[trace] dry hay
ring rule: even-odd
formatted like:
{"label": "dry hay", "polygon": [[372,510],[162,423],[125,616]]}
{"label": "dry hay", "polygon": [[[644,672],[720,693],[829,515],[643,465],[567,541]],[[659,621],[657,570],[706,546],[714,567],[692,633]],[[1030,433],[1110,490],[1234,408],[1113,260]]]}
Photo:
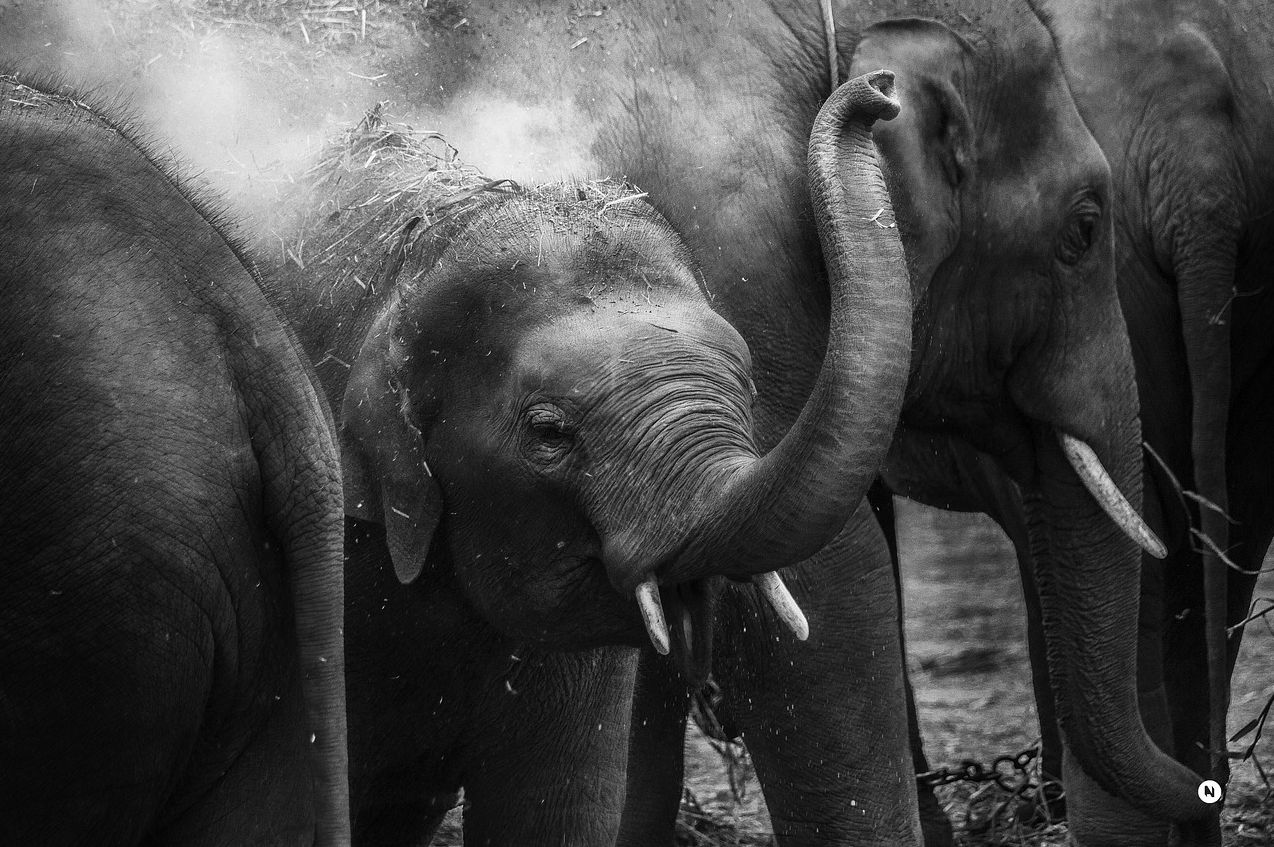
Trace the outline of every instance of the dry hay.
{"label": "dry hay", "polygon": [[307,45],[326,47],[362,42],[384,30],[399,30],[406,23],[410,25],[429,24],[431,28],[453,23],[452,3],[425,0],[289,0],[206,0],[192,4],[210,21],[219,24],[269,28],[302,41]]}
{"label": "dry hay", "polygon": [[329,142],[316,163],[293,180],[293,188],[283,197],[284,219],[275,223],[274,239],[280,261],[323,279],[327,289],[334,290],[353,282],[365,290],[400,237],[411,234],[414,252],[422,237],[432,244],[421,254],[426,261],[440,251],[477,210],[517,197],[544,202],[563,215],[600,215],[616,205],[645,197],[630,184],[612,180],[573,180],[525,188],[510,179],[492,179],[461,159],[456,149],[437,131],[417,130],[386,115],[386,103],[379,103],[353,128]]}
{"label": "dry hay", "polygon": [[302,269],[317,269],[324,274],[335,272],[332,282],[337,286],[351,278],[360,285],[366,285],[356,272],[366,258],[377,262],[403,227],[416,218],[427,229],[466,210],[482,192],[518,189],[512,182],[487,180],[479,170],[461,161],[455,148],[439,133],[396,123],[384,116],[385,103],[379,103],[356,125],[328,143],[317,161],[295,180],[296,187],[282,199],[290,214],[277,236],[283,259]]}
{"label": "dry hay", "polygon": [[1029,789],[1021,792],[1009,791],[994,782],[977,784],[961,783],[938,792],[943,809],[953,826],[957,843],[965,847],[1065,847],[1070,843],[1065,821],[1053,819],[1050,809],[1037,787],[1038,770]]}

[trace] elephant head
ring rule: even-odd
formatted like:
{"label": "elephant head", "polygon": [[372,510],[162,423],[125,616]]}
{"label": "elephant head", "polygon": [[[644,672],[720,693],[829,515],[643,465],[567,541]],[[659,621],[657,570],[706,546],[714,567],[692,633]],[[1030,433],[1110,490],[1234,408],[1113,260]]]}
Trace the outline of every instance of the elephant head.
{"label": "elephant head", "polygon": [[[1104,788],[1165,819],[1198,812],[1193,781],[1149,740],[1138,714],[1135,664],[1141,547],[1161,559],[1165,548],[1139,517],[1142,459],[1138,400],[1130,346],[1116,291],[1109,166],[1076,109],[1048,32],[1036,17],[1027,14],[975,44],[935,20],[895,19],[866,28],[852,58],[851,74],[883,65],[897,71],[903,117],[875,129],[908,258],[916,306],[913,319],[915,343],[898,439],[948,433],[991,455],[1022,488],[1027,505],[1062,729],[1079,762]],[[892,463],[911,451],[899,450],[885,463],[886,480]]]}
{"label": "elephant head", "polygon": [[[907,364],[910,299],[900,241],[894,231],[860,225],[841,246],[831,344],[815,395],[787,437],[763,457],[753,441],[750,355],[740,335],[712,309],[692,259],[667,222],[637,195],[601,194],[589,184],[490,194],[454,226],[437,254],[428,236],[405,240],[404,260],[353,364],[342,403],[347,514],[384,524],[395,571],[407,583],[429,566],[452,571],[464,595],[496,628],[516,639],[559,649],[641,641],[643,627],[656,648],[667,653],[672,640],[702,668],[710,648],[708,576],[752,577],[801,638],[806,623],[772,570],[813,554],[841,528],[884,456],[901,401]],[[888,205],[871,144],[863,144],[840,161],[873,209]],[[872,117],[890,104],[873,89],[855,116],[863,140]],[[664,614],[670,608],[675,622],[670,638]]]}

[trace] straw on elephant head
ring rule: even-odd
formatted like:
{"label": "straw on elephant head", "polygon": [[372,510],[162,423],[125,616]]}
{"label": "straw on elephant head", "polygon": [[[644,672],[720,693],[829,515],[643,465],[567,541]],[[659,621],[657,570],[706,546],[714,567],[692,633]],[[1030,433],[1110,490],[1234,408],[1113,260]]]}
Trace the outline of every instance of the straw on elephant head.
{"label": "straw on elephant head", "polygon": [[567,203],[576,211],[600,214],[620,202],[646,196],[629,184],[612,180],[574,180],[526,188],[509,179],[492,179],[461,159],[458,151],[439,132],[415,129],[386,115],[383,102],[370,110],[358,124],[327,143],[317,162],[302,174],[288,203],[296,215],[280,240],[287,263],[325,275],[334,287],[352,281],[365,287],[400,234],[410,228],[413,240],[428,238],[443,246],[456,229],[445,224],[462,224],[468,213],[511,195]]}

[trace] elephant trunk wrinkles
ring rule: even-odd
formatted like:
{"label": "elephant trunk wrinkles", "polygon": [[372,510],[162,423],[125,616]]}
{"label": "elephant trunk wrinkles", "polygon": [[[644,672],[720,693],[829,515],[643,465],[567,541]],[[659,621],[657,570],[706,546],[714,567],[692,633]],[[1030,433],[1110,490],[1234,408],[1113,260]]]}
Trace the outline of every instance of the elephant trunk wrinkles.
{"label": "elephant trunk wrinkles", "polygon": [[[1198,777],[1155,746],[1147,734],[1138,710],[1136,656],[1141,557],[1138,547],[1110,521],[1082,485],[1051,438],[1042,438],[1039,445],[1040,488],[1026,494],[1033,550],[1048,642],[1049,667],[1065,740],[1084,771],[1106,791],[1163,820],[1182,822],[1204,819],[1216,812],[1197,797]],[[1131,410],[1122,418],[1126,423],[1112,431],[1112,444],[1100,453],[1108,471],[1135,509],[1140,507],[1140,428]]]}
{"label": "elephant trunk wrinkles", "polygon": [[809,171],[812,199],[829,274],[831,317],[827,350],[812,394],[792,429],[767,456],[739,467],[714,501],[710,515],[663,581],[675,581],[713,572],[750,576],[800,561],[821,549],[839,532],[881,463],[900,412],[910,357],[911,293],[903,253],[870,131],[875,119],[892,119],[900,108],[892,95],[893,74],[881,71],[849,81],[830,97],[814,123],[809,148]]}
{"label": "elephant trunk wrinkles", "polygon": [[[719,492],[737,472],[757,459],[743,384],[745,377],[722,377],[728,370],[721,361],[701,365],[707,376],[688,380],[684,371],[667,365],[673,354],[647,342],[663,361],[642,365],[643,377],[622,373],[600,407],[622,409],[628,413],[604,424],[594,421],[593,438],[610,449],[596,451],[599,458],[583,491],[587,511],[604,544],[603,558],[612,583],[621,593],[629,593],[660,564],[674,558],[710,513],[714,492]],[[650,456],[664,457],[660,462],[650,462]]]}

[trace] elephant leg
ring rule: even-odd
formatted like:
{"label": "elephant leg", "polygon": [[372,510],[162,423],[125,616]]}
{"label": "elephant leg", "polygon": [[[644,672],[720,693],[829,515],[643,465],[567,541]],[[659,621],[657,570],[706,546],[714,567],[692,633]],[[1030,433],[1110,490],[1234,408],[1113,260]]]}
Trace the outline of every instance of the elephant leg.
{"label": "elephant leg", "polygon": [[1032,683],[1040,734],[1042,790],[1049,821],[1063,821],[1067,815],[1067,802],[1063,779],[1063,745],[1057,715],[1055,698],[1048,665],[1041,604],[1028,551],[1018,548],[1018,558],[1027,618],[1028,651],[1031,665]]}
{"label": "elephant leg", "polygon": [[422,796],[415,798],[410,802],[398,803],[374,810],[361,820],[353,838],[353,845],[411,845],[429,844],[440,827],[448,811],[460,802],[461,794],[453,793]]}
{"label": "elephant leg", "polygon": [[[1033,565],[1029,557],[1029,550],[1018,549],[1017,554],[1027,620],[1028,647],[1032,676],[1032,684],[1041,738],[1041,768],[1045,780],[1061,781],[1063,758],[1063,746],[1057,718],[1056,705],[1048,666],[1040,598],[1036,584]],[[1050,802],[1050,814],[1057,819],[1065,816],[1065,801],[1061,798]]]}
{"label": "elephant leg", "polygon": [[673,844],[683,785],[684,747],[689,691],[674,661],[647,649],[641,652],[629,739],[626,797],[617,847],[669,847]]}
{"label": "elephant leg", "polygon": [[[903,669],[910,747],[914,772],[918,774],[929,772],[930,768],[923,746],[913,688],[905,658],[907,654],[904,620],[905,599],[903,595],[893,495],[878,479],[868,491],[868,501],[884,536],[891,562],[899,613],[898,618],[899,643],[904,657]],[[954,835],[950,821],[936,797],[932,786],[918,783],[917,788],[920,819],[925,847],[949,847],[954,844]]]}
{"label": "elephant leg", "polygon": [[795,641],[750,587],[734,587],[723,597],[717,671],[727,709],[738,726],[756,767],[780,845],[918,845],[921,839],[914,774],[910,753],[895,583],[889,557],[880,530],[865,503],[859,507],[835,541],[813,559],[783,573],[810,623],[810,639],[804,644]]}
{"label": "elephant leg", "polygon": [[202,793],[196,785],[185,788],[199,796],[176,820],[162,827],[149,843],[159,847],[231,847],[248,844],[306,847],[315,843],[314,773],[311,767],[306,706],[302,692],[299,667],[288,667],[281,648],[275,658],[289,671],[279,686],[262,690],[252,713],[239,712],[233,720],[247,722],[253,729],[247,747],[227,765],[221,746],[229,735],[230,747],[245,729],[238,725],[227,726],[206,744],[197,747],[190,763],[194,772],[216,774],[216,781]]}
{"label": "elephant leg", "polygon": [[618,835],[625,792],[629,729],[639,651],[631,648],[604,648],[577,653],[531,654],[522,658],[515,674],[489,681],[476,698],[472,737],[466,739],[464,843],[489,847],[516,847],[547,843],[560,847],[590,847],[613,844]]}
{"label": "elephant leg", "polygon": [[158,825],[196,744],[215,682],[210,659],[218,651],[209,621],[189,602],[196,589],[180,580],[180,570],[166,562],[126,561],[84,564],[74,578],[35,568],[13,568],[0,603],[0,844],[70,845],[90,843],[104,847],[140,844]]}
{"label": "elephant leg", "polygon": [[[1210,730],[1207,683],[1208,673],[1201,580],[1196,566],[1188,575],[1193,577],[1186,586],[1178,586],[1172,595],[1176,613],[1169,618],[1164,650],[1168,698],[1171,708],[1172,725],[1178,758],[1198,773],[1208,774],[1210,765],[1207,747]],[[1227,625],[1234,625],[1246,616],[1255,586],[1255,577],[1231,571],[1227,576]],[[1250,558],[1240,554],[1233,555],[1236,565],[1247,570],[1259,569],[1266,545],[1255,545]],[[1241,643],[1242,630],[1227,640],[1227,680],[1232,673]],[[1228,761],[1221,766],[1228,777]],[[1198,592],[1192,597],[1189,592],[1190,587]]]}
{"label": "elephant leg", "polygon": [[[919,815],[925,847],[952,847],[954,843],[954,834],[951,823],[930,785],[918,783],[917,788]],[[914,693],[909,674],[904,662],[904,678],[908,725],[913,768],[916,774],[929,772],[930,766],[924,751],[915,703]]]}
{"label": "elephant leg", "polygon": [[[1245,355],[1234,367],[1245,375],[1235,387],[1226,472],[1229,507],[1233,522],[1229,526],[1229,556],[1238,567],[1252,572],[1260,569],[1270,544],[1274,515],[1274,485],[1268,470],[1274,462],[1274,443],[1268,436],[1274,420],[1274,395],[1265,389],[1265,375],[1274,361],[1269,355],[1254,361]],[[1208,758],[1204,748],[1211,733],[1206,691],[1207,670],[1203,613],[1203,582],[1196,562],[1178,566],[1179,577],[1166,586],[1168,607],[1165,659],[1175,737],[1180,758],[1198,772],[1206,772]],[[1256,578],[1227,568],[1227,625],[1235,625],[1247,616]],[[1243,629],[1227,639],[1228,674],[1232,672],[1241,644]],[[1240,338],[1265,338],[1264,324],[1247,326]]]}
{"label": "elephant leg", "polygon": [[1165,632],[1163,649],[1165,684],[1170,707],[1176,757],[1197,773],[1207,773],[1211,766],[1206,748],[1209,722],[1208,679],[1202,578],[1198,562],[1182,563],[1169,559],[1164,562],[1165,567],[1176,565],[1180,578],[1165,582],[1166,599]]}
{"label": "elephant leg", "polygon": [[449,790],[439,779],[437,763],[417,763],[411,766],[385,769],[366,785],[360,785],[362,801],[357,808],[353,826],[353,844],[357,847],[414,847],[421,844],[429,844],[448,812],[460,802],[458,779],[455,790]]}
{"label": "elephant leg", "polygon": [[[462,703],[462,694],[450,692],[404,703],[387,691],[367,691],[351,676],[350,740],[351,754],[352,844],[356,847],[413,847],[430,842],[447,813],[460,802],[460,777],[456,767],[457,753],[426,750],[410,732],[413,723],[424,721],[435,727],[463,727],[464,721],[455,708],[440,708],[431,713],[422,710],[423,703],[445,703],[449,694]],[[379,711],[369,705],[379,703]]]}

